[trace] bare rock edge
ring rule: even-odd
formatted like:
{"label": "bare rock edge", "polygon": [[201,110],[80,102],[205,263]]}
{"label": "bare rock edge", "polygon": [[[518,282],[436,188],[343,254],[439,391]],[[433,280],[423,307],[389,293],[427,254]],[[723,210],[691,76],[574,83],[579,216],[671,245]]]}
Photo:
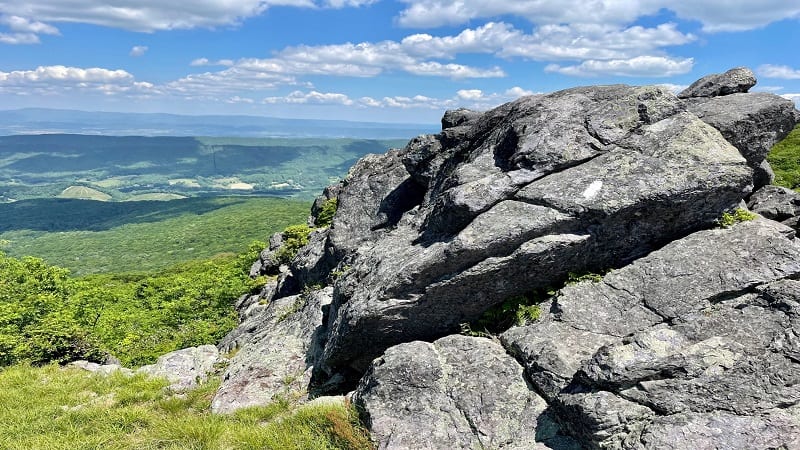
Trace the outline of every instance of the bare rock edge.
{"label": "bare rock edge", "polygon": [[[220,343],[220,351],[235,352],[212,406],[222,414],[282,397],[296,401],[349,391],[379,448],[642,448],[800,448],[800,244],[795,236],[799,201],[795,193],[771,187],[772,173],[765,159],[769,149],[792,130],[799,115],[792,102],[772,94],[747,92],[757,81],[748,68],[705,77],[677,96],[659,86],[591,86],[522,98],[486,112],[455,110],[444,114],[441,133],[416,137],[403,149],[362,158],[343,181],[326,189],[312,210],[311,225],[326,199],[338,198],[338,209],[330,226],[316,229],[288,266],[279,266],[274,256],[283,243],[278,234],[253,267],[252,275],[278,275],[260,293],[239,299],[241,325]],[[540,319],[491,339],[458,335],[461,326],[511,297],[551,286],[562,286],[570,273],[609,271],[602,279],[566,286],[542,304]],[[722,229],[715,221],[747,200],[763,216]]]}

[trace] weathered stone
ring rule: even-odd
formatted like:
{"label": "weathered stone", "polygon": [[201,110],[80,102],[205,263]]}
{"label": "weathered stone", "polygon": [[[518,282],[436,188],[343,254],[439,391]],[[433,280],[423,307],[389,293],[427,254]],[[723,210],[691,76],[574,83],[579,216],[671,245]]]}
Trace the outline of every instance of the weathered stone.
{"label": "weathered stone", "polygon": [[785,224],[797,230],[800,219],[800,194],[792,190],[778,186],[765,186],[752,195],[748,201],[748,207],[753,211],[765,217]]}
{"label": "weathered stone", "polygon": [[[397,181],[411,173],[418,186],[427,180],[427,193],[418,208],[401,212],[403,218],[382,233],[362,231],[360,248],[352,256],[352,271],[337,281],[324,360],[330,374],[347,367],[363,372],[369,362],[388,346],[415,339],[433,339],[457,330],[459,323],[473,321],[485,310],[513,295],[559,283],[569,272],[620,265],[650,251],[665,242],[712,223],[725,210],[738,204],[750,187],[751,172],[738,152],[715,130],[682,109],[682,104],[667,91],[651,87],[612,86],[593,88],[578,88],[544,96],[526,97],[472,120],[466,137],[453,148],[445,148],[440,138],[421,139],[405,150],[403,171],[396,167],[397,155],[389,153],[382,164],[371,160],[355,168],[341,194],[369,190],[368,198],[374,198],[372,170],[365,179],[356,175],[369,167],[391,167]],[[347,215],[340,208],[331,231],[332,244],[342,222]],[[438,157],[435,173],[419,169]],[[422,154],[418,160],[410,152]]]}
{"label": "weathered stone", "polygon": [[489,340],[455,335],[429,343],[417,341],[390,348],[372,364],[369,371],[361,381],[353,397],[354,403],[361,411],[380,449],[407,449],[438,448],[459,449],[492,448],[526,449],[537,448],[537,420],[545,411],[546,403],[529,389],[523,377],[522,368],[498,345]]}
{"label": "weathered stone", "polygon": [[738,149],[755,171],[754,186],[757,189],[772,182],[772,175],[763,167],[767,153],[778,142],[786,137],[796,125],[795,106],[792,101],[770,93],[754,93],[750,94],[733,94],[722,97],[690,99],[686,102],[688,110],[720,131],[725,138]]}
{"label": "weathered stone", "polygon": [[166,378],[170,383],[170,389],[179,392],[190,390],[206,380],[211,373],[215,372],[217,363],[221,360],[217,347],[210,345],[187,348],[179,350],[160,356],[155,364],[140,367],[136,372],[146,374],[150,376]]}
{"label": "weathered stone", "polygon": [[780,410],[757,416],[740,416],[721,411],[708,414],[686,414],[657,417],[652,424],[648,425],[642,434],[640,443],[626,448],[675,450],[694,449],[727,449],[731,450],[770,449],[789,449],[800,448],[800,422],[797,415],[792,416]]}
{"label": "weathered stone", "polygon": [[237,337],[227,340],[227,351],[238,350],[231,358],[220,387],[212,402],[212,411],[219,413],[230,413],[243,407],[267,405],[279,397],[285,397],[291,400],[304,401],[307,397],[308,388],[317,353],[321,351],[321,341],[324,337],[323,316],[323,307],[330,303],[332,288],[326,288],[321,290],[294,296],[276,299],[261,307],[259,312],[250,316],[232,334]]}
{"label": "weathered stone", "polygon": [[90,372],[97,373],[103,375],[110,375],[119,372],[128,375],[132,375],[133,371],[131,369],[125,368],[118,364],[101,364],[84,360],[80,360],[74,361],[66,365],[69,367],[75,367]]}
{"label": "weathered stone", "polygon": [[678,98],[705,97],[712,97],[723,96],[736,93],[745,93],[756,84],[756,79],[754,73],[749,69],[745,67],[738,67],[721,74],[714,74],[708,75],[692,83],[689,87],[678,94]]}

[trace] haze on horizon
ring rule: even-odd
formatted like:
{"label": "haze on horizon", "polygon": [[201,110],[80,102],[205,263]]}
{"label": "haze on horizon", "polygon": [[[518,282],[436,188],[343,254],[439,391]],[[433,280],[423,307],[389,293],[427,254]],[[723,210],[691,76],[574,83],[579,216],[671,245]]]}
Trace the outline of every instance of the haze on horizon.
{"label": "haze on horizon", "polygon": [[731,1],[595,0],[522,0],[514,1],[460,0],[215,0],[171,3],[148,0],[120,0],[113,3],[91,0],[33,0],[25,2],[0,0],[0,99],[4,109],[40,107],[82,110],[210,115],[244,115],[381,122],[436,123],[445,109],[460,107],[487,109],[522,95],[590,84],[665,84],[675,91],[704,75],[739,66],[752,67],[760,80],[755,90],[770,91],[800,103],[800,66],[794,52],[800,43],[800,0]]}

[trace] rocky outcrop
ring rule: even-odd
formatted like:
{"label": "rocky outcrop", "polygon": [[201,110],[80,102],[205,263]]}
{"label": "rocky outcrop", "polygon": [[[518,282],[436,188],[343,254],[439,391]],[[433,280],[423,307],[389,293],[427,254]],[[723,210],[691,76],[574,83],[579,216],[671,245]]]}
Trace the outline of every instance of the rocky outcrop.
{"label": "rocky outcrop", "polygon": [[[484,113],[459,109],[445,113],[442,133],[414,138],[404,149],[362,158],[342,182],[328,189],[315,205],[316,214],[335,197],[339,206],[330,227],[317,229],[279,276],[258,295],[240,299],[242,324],[221,343],[224,352],[238,348],[213,404],[216,411],[225,412],[287,396],[301,401],[319,394],[342,394],[350,390],[380,448],[533,448],[537,446],[625,448],[751,448],[760,436],[768,445],[792,447],[798,435],[800,329],[796,322],[800,272],[800,248],[790,227],[763,218],[720,229],[718,218],[737,207],[770,177],[765,152],[795,125],[796,109],[777,95],[746,93],[755,81],[751,72],[740,69],[702,80],[678,97],[659,87],[604,86],[579,88],[523,98]],[[540,305],[541,317],[533,323],[505,331],[499,344],[487,339],[458,336],[462,324],[475,321],[489,309],[528,294],[563,285],[571,273],[608,271],[601,281],[568,285]],[[756,193],[749,204],[767,214],[767,208]]]}
{"label": "rocky outcrop", "polygon": [[143,373],[150,376],[166,378],[170,383],[170,389],[177,392],[187,391],[206,381],[209,375],[217,371],[217,366],[222,360],[215,345],[204,345],[179,350],[160,356],[155,364],[143,366],[136,370],[137,373]]}
{"label": "rocky outcrop", "polygon": [[[548,95],[525,98],[459,123],[456,129],[412,141],[404,151],[391,153],[379,160],[367,159],[352,169],[341,190],[340,204],[347,209],[336,213],[331,231],[331,245],[350,261],[350,270],[336,282],[329,325],[331,332],[323,356],[328,374],[348,370],[363,372],[370,361],[391,345],[418,339],[432,339],[458,331],[460,323],[473,321],[488,308],[525,291],[560,283],[570,272],[620,266],[677,237],[712,224],[724,210],[735,207],[752,186],[752,172],[740,154],[712,128],[683,109],[683,104],[669,92],[653,87],[610,86],[572,89]],[[392,221],[379,208],[398,191],[424,194],[403,196],[419,203],[396,209]]]}
{"label": "rocky outcrop", "polygon": [[222,351],[232,354],[229,365],[222,378],[222,384],[212,401],[212,411],[219,413],[228,413],[244,407],[266,405],[280,398],[304,402],[307,398],[311,373],[324,335],[323,310],[331,301],[332,287],[315,291],[308,290],[300,294],[277,299],[266,298],[250,307],[245,319],[239,327],[224,338],[220,345]]}

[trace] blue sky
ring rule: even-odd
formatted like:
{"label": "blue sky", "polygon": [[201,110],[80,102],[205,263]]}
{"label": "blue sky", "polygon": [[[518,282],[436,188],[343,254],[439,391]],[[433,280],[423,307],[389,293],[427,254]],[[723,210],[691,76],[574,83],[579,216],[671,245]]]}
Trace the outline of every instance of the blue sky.
{"label": "blue sky", "polygon": [[800,101],[800,0],[515,0],[198,0],[192,1],[122,0],[0,0],[0,108],[47,107],[102,111],[264,115],[280,117],[321,118],[391,122],[437,122],[445,109],[460,107],[487,109],[525,94],[546,92],[586,84],[666,84],[676,91],[703,75],[743,65],[753,68],[759,80],[757,88]]}

